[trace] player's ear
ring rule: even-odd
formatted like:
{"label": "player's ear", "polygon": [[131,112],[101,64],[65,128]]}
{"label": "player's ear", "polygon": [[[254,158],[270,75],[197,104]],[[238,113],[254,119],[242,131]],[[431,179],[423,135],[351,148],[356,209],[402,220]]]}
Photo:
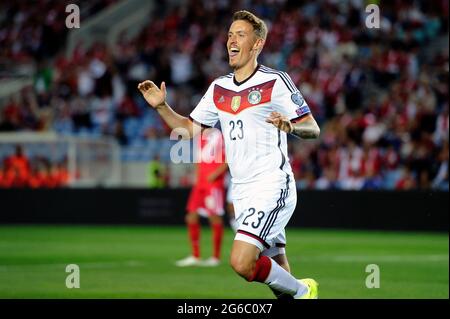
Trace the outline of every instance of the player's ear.
{"label": "player's ear", "polygon": [[265,41],[265,40],[261,38],[257,38],[255,43],[253,47],[253,50],[255,50],[259,52],[261,51],[264,45]]}

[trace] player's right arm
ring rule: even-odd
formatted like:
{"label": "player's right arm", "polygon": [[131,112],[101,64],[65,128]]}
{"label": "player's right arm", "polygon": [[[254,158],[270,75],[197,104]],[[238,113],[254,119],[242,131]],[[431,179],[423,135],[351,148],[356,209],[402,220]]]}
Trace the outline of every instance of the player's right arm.
{"label": "player's right arm", "polygon": [[166,89],[165,82],[162,82],[160,88],[157,87],[154,82],[147,80],[139,83],[138,88],[149,105],[157,111],[162,118],[171,129],[183,129],[184,132],[187,132],[188,136],[182,132],[180,132],[184,139],[192,138],[201,131],[201,126],[190,119],[177,113],[170,107],[166,101]]}

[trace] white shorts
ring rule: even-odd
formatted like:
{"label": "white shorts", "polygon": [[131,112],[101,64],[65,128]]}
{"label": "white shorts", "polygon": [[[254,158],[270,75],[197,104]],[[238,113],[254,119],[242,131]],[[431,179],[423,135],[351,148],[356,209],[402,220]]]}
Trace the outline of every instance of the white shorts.
{"label": "white shorts", "polygon": [[295,183],[289,183],[287,187],[285,184],[283,188],[266,190],[259,189],[251,196],[240,199],[235,199],[233,202],[235,210],[236,221],[238,224],[238,230],[234,240],[245,241],[258,247],[264,255],[274,256],[278,254],[283,253],[286,242],[285,228],[291,217],[296,207],[297,197]]}

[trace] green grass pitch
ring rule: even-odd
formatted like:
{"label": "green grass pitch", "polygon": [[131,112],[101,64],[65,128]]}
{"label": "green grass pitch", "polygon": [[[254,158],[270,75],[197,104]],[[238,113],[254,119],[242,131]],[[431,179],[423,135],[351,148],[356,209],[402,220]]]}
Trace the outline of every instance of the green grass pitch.
{"label": "green grass pitch", "polygon": [[[118,226],[0,226],[0,298],[206,298],[274,298],[266,286],[258,283],[248,283],[234,274],[228,263],[229,253],[233,238],[232,232],[228,229],[225,234],[223,246],[223,264],[215,268],[177,268],[173,263],[179,258],[185,257],[189,253],[186,230],[182,227]],[[313,277],[320,283],[320,298],[449,298],[449,247],[448,234],[379,232],[323,230],[308,230],[287,228],[288,242],[287,251],[293,274],[297,277]],[[65,283],[67,274],[64,267],[69,264],[77,264],[80,268],[80,289],[67,289]],[[365,285],[367,275],[365,271],[368,264],[378,264],[380,271],[380,288],[368,289]],[[201,240],[203,256],[208,257],[211,251],[210,230],[203,226]]]}

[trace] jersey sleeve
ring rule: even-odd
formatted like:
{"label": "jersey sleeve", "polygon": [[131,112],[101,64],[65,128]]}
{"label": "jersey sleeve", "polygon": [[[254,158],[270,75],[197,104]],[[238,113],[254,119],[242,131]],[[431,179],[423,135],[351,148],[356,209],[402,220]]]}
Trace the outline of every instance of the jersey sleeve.
{"label": "jersey sleeve", "polygon": [[207,91],[200,101],[191,113],[190,116],[191,119],[205,126],[211,127],[215,126],[218,120],[218,112],[213,100],[214,88],[214,81],[209,87]]}
{"label": "jersey sleeve", "polygon": [[310,109],[304,98],[297,87],[296,87],[288,74],[284,72],[281,72],[276,82],[274,87],[274,91],[272,99],[272,103],[275,110],[283,115],[288,117],[292,123],[296,121],[311,113]]}

